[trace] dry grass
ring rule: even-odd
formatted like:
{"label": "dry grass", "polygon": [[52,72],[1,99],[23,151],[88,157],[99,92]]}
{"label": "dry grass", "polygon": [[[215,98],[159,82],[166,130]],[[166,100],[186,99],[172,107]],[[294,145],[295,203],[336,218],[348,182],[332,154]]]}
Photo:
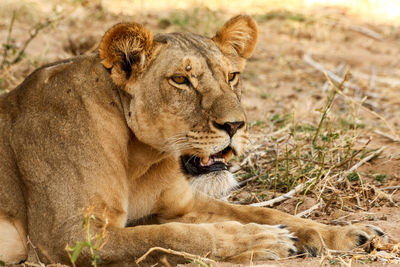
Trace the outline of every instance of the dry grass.
{"label": "dry grass", "polygon": [[[310,194],[316,197],[317,202],[326,203],[323,207],[325,211],[329,209],[340,210],[344,208],[353,211],[357,209],[368,209],[378,201],[389,201],[393,204],[390,196],[377,189],[376,186],[363,180],[357,169],[363,164],[379,156],[385,147],[375,150],[367,148],[370,140],[361,138],[365,132],[365,125],[359,122],[352,102],[341,102],[342,108],[347,105],[350,113],[336,116],[329,113],[333,109],[337,96],[344,96],[343,89],[347,76],[338,87],[330,81],[331,89],[327,91],[326,102],[324,106],[318,109],[321,115],[317,124],[297,122],[294,113],[282,116],[276,115],[272,116],[269,122],[257,121],[252,124],[253,140],[246,153],[241,158],[237,159],[237,165],[231,168],[241,179],[242,190],[251,185],[252,198],[239,201],[246,204],[256,201],[261,201],[266,198],[290,191],[299,184],[305,184],[303,195]],[[268,124],[269,128],[261,127]],[[235,194],[241,193],[239,189]]]}
{"label": "dry grass", "polygon": [[[353,213],[360,211],[367,211],[374,207],[385,205],[399,207],[390,194],[379,188],[376,182],[384,182],[385,176],[381,174],[374,175],[373,179],[366,179],[364,174],[358,172],[358,168],[369,161],[380,156],[385,147],[378,149],[371,149],[367,147],[371,140],[361,139],[365,134],[365,125],[359,124],[357,118],[354,113],[348,114],[348,118],[333,116],[330,112],[337,96],[343,94],[343,85],[348,78],[345,76],[342,83],[338,87],[330,81],[331,87],[327,92],[325,105],[319,109],[320,119],[317,124],[296,122],[295,113],[282,117],[274,115],[269,122],[256,121],[253,125],[252,143],[242,157],[237,159],[231,169],[240,179],[240,188],[231,195],[230,200],[237,203],[271,207],[280,205],[286,200],[295,199],[293,214],[300,217],[311,218],[333,215],[327,224],[344,225],[360,221],[346,222],[346,216],[342,216],[343,211]],[[352,262],[400,262],[400,243],[385,246],[374,239],[364,247],[350,252],[334,251],[326,249],[320,261],[321,266],[326,262],[330,264],[339,263],[343,266],[352,266]],[[297,211],[306,198],[312,199],[315,204],[301,212]],[[262,125],[267,124],[272,125],[272,133]],[[243,191],[251,192],[243,198]]]}

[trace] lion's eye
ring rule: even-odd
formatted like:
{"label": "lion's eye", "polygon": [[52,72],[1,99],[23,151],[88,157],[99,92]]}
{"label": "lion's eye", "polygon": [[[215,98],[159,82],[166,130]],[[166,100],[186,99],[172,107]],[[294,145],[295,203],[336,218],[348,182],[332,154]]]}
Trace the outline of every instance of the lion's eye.
{"label": "lion's eye", "polygon": [[183,76],[175,76],[171,77],[171,80],[177,84],[189,84],[189,80],[185,77]]}
{"label": "lion's eye", "polygon": [[229,72],[228,77],[229,82],[233,82],[237,77],[239,73],[237,72],[232,72],[234,73],[230,73]]}

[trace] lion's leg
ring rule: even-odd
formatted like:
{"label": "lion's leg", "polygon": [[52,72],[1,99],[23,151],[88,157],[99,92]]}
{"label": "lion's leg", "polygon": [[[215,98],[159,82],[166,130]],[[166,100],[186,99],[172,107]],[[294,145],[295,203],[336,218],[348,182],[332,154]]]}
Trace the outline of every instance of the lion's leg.
{"label": "lion's leg", "polygon": [[26,259],[27,255],[26,242],[26,233],[21,224],[18,220],[12,219],[8,217],[4,216],[0,213],[0,260],[8,264],[13,264],[18,263]]}
{"label": "lion's leg", "polygon": [[[26,219],[26,213],[25,202],[21,187],[22,180],[21,182],[16,174],[17,170],[11,159],[6,155],[11,155],[10,151],[7,147],[2,145],[0,137],[0,153],[1,157],[0,164],[0,260],[9,264],[14,263],[19,263],[27,258],[26,238],[27,234]],[[0,118],[0,132],[4,133],[5,129],[1,127],[2,118]]]}
{"label": "lion's leg", "polygon": [[[126,227],[119,223],[119,218],[111,215],[106,216],[108,223],[105,240],[105,244],[98,254],[105,265],[124,266],[129,262],[132,267],[137,259],[153,247],[162,247],[208,257],[215,260],[232,261],[247,263],[252,259],[257,260],[275,259],[288,256],[296,252],[293,237],[287,230],[274,226],[251,224],[245,224],[229,221],[210,223],[194,224],[175,222],[158,225],[142,225],[131,227]],[[169,166],[163,167],[161,163],[156,167],[161,169],[148,171],[141,182],[135,183],[135,193],[142,197],[146,197],[146,203],[152,200],[150,195],[157,195],[157,202],[152,209],[154,213],[175,218],[190,211],[194,203],[189,184],[184,176],[179,175],[179,169],[174,172]],[[77,241],[86,241],[85,229],[81,228],[82,220],[80,216],[69,216],[67,220],[54,223],[56,227],[51,230],[51,242],[36,242],[42,261],[68,263],[69,259],[65,250],[66,243],[73,247]],[[92,224],[91,230],[95,233],[101,231],[102,210],[113,211],[118,205],[109,201],[106,208],[102,206],[103,201],[95,201],[94,206],[94,211],[99,211],[94,215],[97,219]],[[79,259],[77,266],[89,265],[90,255],[89,251],[85,249]],[[161,254],[156,252],[149,255],[147,262],[142,266],[148,266],[158,260]],[[187,261],[181,257],[174,257],[168,256],[169,263],[184,262]],[[138,199],[133,198],[135,209],[131,212],[143,208]],[[162,168],[169,168],[169,173],[160,179],[159,174]],[[156,181],[163,183],[161,192],[156,191]],[[119,215],[129,220],[129,216]],[[37,231],[38,236],[43,231]],[[40,240],[36,235],[34,240]],[[50,258],[46,259],[47,254]],[[122,199],[123,195],[118,198]]]}
{"label": "lion's leg", "polygon": [[[258,257],[252,257],[259,260],[274,259],[288,256],[295,251],[295,247],[289,242],[278,252],[274,246],[277,240],[284,240],[290,238],[285,229],[282,229],[278,232],[271,232],[268,226],[264,226],[253,224],[245,225],[235,222],[221,222],[223,223],[203,224],[169,223],[160,225],[138,226],[130,228],[120,229],[112,229],[110,232],[110,238],[103,250],[108,252],[102,255],[104,260],[110,262],[114,262],[115,258],[119,258],[124,261],[128,254],[132,260],[136,260],[151,248],[156,247],[170,248],[177,251],[186,252],[197,255],[206,256],[215,260],[223,261],[247,262],[251,259],[250,254],[253,251],[259,253]],[[148,262],[153,262],[160,259],[161,253],[154,252],[149,255]],[[183,262],[187,261],[181,257],[175,258],[168,256],[169,263]],[[241,259],[237,255],[242,255]]]}
{"label": "lion's leg", "polygon": [[[233,221],[229,222],[198,224],[170,223],[158,225],[146,225],[124,228],[108,227],[105,245],[97,254],[105,266],[133,266],[135,262],[151,248],[160,247],[207,257],[219,261],[231,261],[244,263],[249,262],[251,258],[258,260],[274,259],[291,255],[296,251],[291,236],[286,229],[256,224],[241,224]],[[76,241],[85,241],[84,229],[70,228],[58,233],[64,238],[53,251],[46,251],[55,258],[50,259],[55,262],[69,263],[68,257],[64,250],[66,242],[73,246]],[[159,261],[164,252],[154,251],[143,261],[141,266],[148,266]],[[77,266],[89,266],[91,254],[88,249],[84,249],[78,259]],[[168,261],[172,264],[187,261],[182,257],[175,257],[168,254]],[[101,230],[100,228],[92,229],[94,233]],[[279,249],[275,244],[280,244]]]}
{"label": "lion's leg", "polygon": [[309,219],[304,219],[284,213],[274,209],[254,207],[250,206],[235,205],[210,198],[201,194],[196,194],[195,201],[192,210],[185,215],[174,219],[175,221],[195,223],[208,222],[215,222],[233,220],[243,223],[253,223],[273,225],[285,225],[298,239],[297,248],[302,251],[307,251],[314,255],[320,251],[325,244],[329,249],[343,250],[348,250],[363,244],[374,236],[382,236],[385,234],[378,228],[373,226],[360,224],[341,227],[325,225]]}

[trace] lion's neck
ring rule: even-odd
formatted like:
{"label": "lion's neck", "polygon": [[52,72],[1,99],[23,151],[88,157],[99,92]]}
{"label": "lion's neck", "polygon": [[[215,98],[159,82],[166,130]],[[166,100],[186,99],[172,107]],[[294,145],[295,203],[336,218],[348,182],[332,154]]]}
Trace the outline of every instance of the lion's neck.
{"label": "lion's neck", "polygon": [[133,127],[130,124],[132,120],[130,119],[131,113],[131,103],[132,97],[127,93],[123,90],[118,90],[118,92],[123,112],[125,120],[127,126],[130,130],[132,136],[128,146],[128,166],[129,176],[132,180],[140,177],[144,175],[150,168],[156,164],[159,164],[163,160],[174,156],[157,150],[150,146],[138,140],[132,130]]}
{"label": "lion's neck", "polygon": [[133,136],[128,146],[129,156],[129,162],[128,160],[129,168],[129,174],[132,179],[138,178],[142,176],[154,165],[171,156],[161,152],[141,142],[135,137]]}

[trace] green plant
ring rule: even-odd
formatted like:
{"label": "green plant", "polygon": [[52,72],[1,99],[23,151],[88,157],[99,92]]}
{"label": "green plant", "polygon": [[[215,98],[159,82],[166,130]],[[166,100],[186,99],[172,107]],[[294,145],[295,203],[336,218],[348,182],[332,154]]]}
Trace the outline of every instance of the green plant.
{"label": "green plant", "polygon": [[[12,40],[12,33],[15,20],[17,16],[17,12],[15,10],[13,13],[10,22],[7,35],[6,42],[2,44],[3,51],[2,55],[2,59],[0,63],[0,69],[1,69],[7,66],[13,65],[21,61],[25,55],[25,50],[29,45],[37,36],[41,31],[53,25],[58,21],[62,20],[65,16],[59,12],[55,8],[54,12],[55,16],[50,18],[50,17],[46,18],[44,21],[36,23],[28,32],[28,38],[23,42],[21,46],[17,46]],[[10,59],[10,53],[13,56]]]}
{"label": "green plant", "polygon": [[5,262],[0,260],[0,265],[1,267],[5,267]]}
{"label": "green plant", "polygon": [[378,174],[375,176],[375,180],[380,182],[382,183],[386,180],[387,176],[388,175],[382,174]]}
{"label": "green plant", "polygon": [[358,172],[352,172],[348,174],[347,174],[346,178],[350,181],[358,181],[360,180],[360,176]]}
{"label": "green plant", "polygon": [[279,114],[275,114],[271,116],[270,121],[275,125],[279,127],[283,127],[284,126],[289,122],[292,120],[292,113],[288,113],[288,114],[281,115]]}
{"label": "green plant", "polygon": [[193,259],[195,260],[189,260],[189,262],[195,264],[196,266],[207,267],[211,267],[211,264],[207,263],[206,263],[201,260]]}
{"label": "green plant", "polygon": [[98,233],[94,235],[91,234],[91,222],[96,220],[96,218],[93,214],[92,209],[90,207],[84,216],[83,220],[82,227],[86,232],[86,241],[77,241],[75,246],[71,247],[68,243],[65,249],[67,252],[71,262],[74,267],[76,267],[76,262],[83,249],[88,248],[91,256],[90,261],[92,266],[97,267],[101,261],[100,257],[97,253],[101,250],[105,243],[107,220],[103,225],[102,230]]}
{"label": "green plant", "polygon": [[341,262],[337,259],[329,259],[329,264],[333,265],[337,265]]}
{"label": "green plant", "polygon": [[256,120],[258,121],[249,122],[249,127],[259,126],[266,125],[266,122],[265,122],[261,120]]}

